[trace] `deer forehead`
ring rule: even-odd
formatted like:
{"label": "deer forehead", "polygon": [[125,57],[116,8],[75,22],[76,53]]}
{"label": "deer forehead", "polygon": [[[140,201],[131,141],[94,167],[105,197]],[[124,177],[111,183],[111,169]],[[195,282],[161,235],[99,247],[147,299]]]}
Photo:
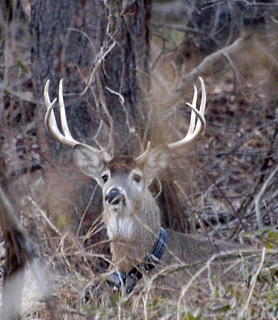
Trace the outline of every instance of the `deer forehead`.
{"label": "deer forehead", "polygon": [[126,180],[130,175],[137,174],[142,174],[142,170],[139,167],[136,161],[133,157],[129,156],[117,156],[106,164],[106,168],[105,170],[109,172],[111,178],[120,179]]}
{"label": "deer forehead", "polygon": [[117,156],[106,164],[106,168],[103,172],[103,175],[107,175],[107,184],[106,182],[103,189],[104,193],[112,187],[116,187],[122,189],[133,189],[133,184],[135,183],[137,190],[141,189],[140,184],[143,173],[142,169],[138,165],[136,161],[133,157],[129,156]]}
{"label": "deer forehead", "polygon": [[137,163],[133,157],[129,156],[122,155],[114,158],[107,163],[107,167],[112,175],[122,174],[128,174],[137,167]]}

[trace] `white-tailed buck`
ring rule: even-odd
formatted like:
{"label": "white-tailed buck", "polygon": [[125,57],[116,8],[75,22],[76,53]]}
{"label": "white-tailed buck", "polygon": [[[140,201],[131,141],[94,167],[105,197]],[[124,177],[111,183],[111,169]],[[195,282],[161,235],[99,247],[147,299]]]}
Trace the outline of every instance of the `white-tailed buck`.
{"label": "white-tailed buck", "polygon": [[63,85],[61,80],[59,86],[59,101],[62,132],[58,129],[53,110],[57,99],[50,101],[49,94],[49,80],[45,86],[44,96],[47,109],[45,120],[45,124],[48,131],[57,141],[73,149],[73,156],[75,164],[84,174],[95,179],[103,191],[104,221],[109,239],[112,255],[112,267],[113,271],[107,279],[115,288],[124,287],[127,294],[131,291],[138,280],[161,265],[177,264],[181,262],[190,264],[206,260],[214,254],[226,249],[224,243],[175,232],[171,230],[165,230],[161,227],[160,210],[154,198],[149,190],[149,186],[159,171],[167,167],[170,159],[170,152],[176,150],[194,142],[203,132],[205,128],[205,122],[204,113],[206,105],[206,93],[203,81],[200,77],[202,96],[199,110],[197,106],[197,91],[196,86],[192,104],[186,103],[192,109],[189,129],[185,137],[179,141],[153,148],[148,145],[147,150],[136,158],[119,155],[109,160],[109,155],[103,150],[97,150],[90,146],[76,141],[72,136],[68,128],[63,98]]}

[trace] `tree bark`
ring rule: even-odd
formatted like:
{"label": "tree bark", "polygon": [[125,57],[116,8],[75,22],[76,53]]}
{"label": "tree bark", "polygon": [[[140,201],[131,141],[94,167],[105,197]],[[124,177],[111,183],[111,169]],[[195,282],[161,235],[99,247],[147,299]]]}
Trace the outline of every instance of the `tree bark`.
{"label": "tree bark", "polygon": [[[42,125],[38,126],[38,137],[41,150],[48,165],[44,165],[44,175],[46,182],[46,188],[50,190],[47,196],[46,207],[50,215],[54,215],[57,220],[66,212],[73,212],[79,207],[79,214],[69,214],[69,223],[75,222],[77,226],[81,214],[83,214],[95,186],[73,167],[71,154],[73,152],[53,141],[46,132],[44,126],[45,107],[42,99],[44,84],[50,78],[50,94],[52,99],[57,96],[59,79],[64,78],[64,92],[71,95],[65,97],[65,101],[68,123],[73,136],[78,140],[92,145],[96,147],[100,146],[104,148],[113,156],[119,153],[124,154],[138,154],[145,136],[144,127],[148,117],[147,106],[142,102],[141,87],[148,84],[149,32],[148,25],[151,7],[151,0],[129,1],[125,2],[115,1],[107,1],[107,8],[102,1],[78,1],[72,0],[65,3],[52,0],[38,0],[33,2],[32,13],[32,34],[33,38],[32,59],[32,70],[34,82],[35,94],[38,101],[37,119]],[[90,209],[94,214],[89,216],[89,221],[101,212],[101,198],[98,192]],[[70,198],[69,204],[61,203],[61,198]],[[62,166],[63,177],[56,172]],[[69,178],[63,176],[69,171]],[[77,205],[70,205],[73,201]]]}

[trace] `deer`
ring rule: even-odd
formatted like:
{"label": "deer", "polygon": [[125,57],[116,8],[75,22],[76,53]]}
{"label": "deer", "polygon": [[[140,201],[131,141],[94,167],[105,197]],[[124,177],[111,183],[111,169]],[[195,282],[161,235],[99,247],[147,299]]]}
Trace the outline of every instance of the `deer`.
{"label": "deer", "polygon": [[113,290],[124,290],[128,295],[140,279],[152,273],[161,265],[173,265],[181,262],[189,264],[205,261],[214,255],[229,249],[229,245],[221,240],[214,241],[189,234],[185,234],[168,229],[164,229],[161,225],[160,216],[160,210],[155,198],[150,191],[149,187],[160,171],[168,167],[172,152],[191,144],[195,142],[204,132],[206,125],[204,114],[206,106],[206,92],[203,79],[199,77],[201,88],[201,105],[197,109],[198,91],[195,85],[192,103],[186,103],[191,110],[190,124],[186,135],[180,140],[153,148],[149,142],[145,151],[136,158],[128,155],[117,155],[113,158],[103,149],[98,149],[75,140],[72,136],[67,123],[63,94],[63,80],[60,80],[58,98],[60,112],[61,130],[59,130],[53,109],[57,101],[57,97],[51,102],[49,94],[49,79],[46,83],[44,91],[44,98],[47,109],[45,117],[45,126],[50,135],[58,142],[73,149],[73,160],[78,169],[87,176],[95,179],[102,190],[103,200],[103,219],[109,240],[112,257],[111,266],[114,271],[110,273],[106,280],[112,286]]}

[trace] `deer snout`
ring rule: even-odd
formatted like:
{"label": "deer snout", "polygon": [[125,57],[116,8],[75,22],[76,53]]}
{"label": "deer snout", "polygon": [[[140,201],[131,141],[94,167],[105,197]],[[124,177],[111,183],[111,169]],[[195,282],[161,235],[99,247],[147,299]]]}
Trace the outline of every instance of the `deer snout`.
{"label": "deer snout", "polygon": [[105,197],[105,202],[109,205],[124,205],[125,203],[125,197],[123,193],[117,188],[111,188],[107,193]]}

